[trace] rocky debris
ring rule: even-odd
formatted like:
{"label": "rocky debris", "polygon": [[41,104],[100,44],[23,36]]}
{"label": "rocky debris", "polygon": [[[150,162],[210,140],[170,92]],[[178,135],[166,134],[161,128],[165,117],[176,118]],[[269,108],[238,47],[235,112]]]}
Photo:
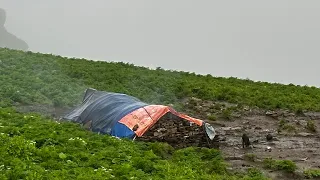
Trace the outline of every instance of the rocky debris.
{"label": "rocky debris", "polygon": [[194,97],[191,97],[190,100],[193,101],[198,102],[202,102],[202,100],[198,98]]}
{"label": "rocky debris", "polygon": [[221,129],[224,131],[239,131],[239,132],[243,130],[243,128],[241,127],[222,127]]}
{"label": "rocky debris", "polygon": [[235,118],[240,118],[241,116],[241,114],[237,112],[234,112],[230,115]]}
{"label": "rocky debris", "polygon": [[204,121],[210,124],[216,126],[225,127],[227,126],[223,123],[218,122],[214,121],[206,121],[206,120]]}
{"label": "rocky debris", "polygon": [[224,135],[233,135],[237,132],[239,133],[243,131],[243,128],[241,127],[222,127],[218,129],[219,132]]}
{"label": "rocky debris", "polygon": [[301,161],[306,161],[310,158],[307,157],[305,158],[299,160]]}
{"label": "rocky debris", "polygon": [[305,132],[301,132],[297,134],[297,136],[308,137],[316,136],[314,134]]}
{"label": "rocky debris", "polygon": [[264,114],[267,116],[271,116],[275,114],[275,112],[273,111],[268,111]]}
{"label": "rocky debris", "polygon": [[253,107],[251,108],[246,111],[242,112],[244,114],[242,115],[248,116],[263,115],[264,113],[265,112],[257,107]]}
{"label": "rocky debris", "polygon": [[313,119],[317,120],[315,119],[320,119],[320,112],[307,112],[303,114],[305,115],[305,116],[309,118]]}
{"label": "rocky debris", "polygon": [[294,120],[294,122],[298,125],[302,126],[306,126],[307,124],[307,120]]}
{"label": "rocky debris", "polygon": [[223,158],[226,160],[244,160],[244,157],[242,156],[228,156]]}
{"label": "rocky debris", "polygon": [[167,117],[163,117],[153,126],[141,137],[137,137],[136,140],[140,141],[151,142],[165,142],[169,144],[175,148],[183,148],[192,146],[199,147],[218,148],[218,142],[223,139],[216,135],[214,139],[210,140],[207,136],[204,128],[181,118],[173,119]]}
{"label": "rocky debris", "polygon": [[271,111],[267,111],[265,114],[265,115],[273,118],[276,119],[283,114],[280,112]]}
{"label": "rocky debris", "polygon": [[284,114],[284,117],[292,117],[297,116],[293,113],[287,112],[289,113]]}
{"label": "rocky debris", "polygon": [[265,115],[276,119],[280,117],[295,117],[296,115],[295,113],[291,112],[288,110],[276,110],[274,111],[267,111],[266,110]]}
{"label": "rocky debris", "polygon": [[259,140],[257,139],[253,140],[252,139],[252,143],[259,143]]}
{"label": "rocky debris", "polygon": [[267,151],[271,152],[272,150],[273,149],[269,146],[267,146],[265,150],[266,151]]}
{"label": "rocky debris", "polygon": [[251,123],[249,121],[245,121],[241,124],[248,125]]}

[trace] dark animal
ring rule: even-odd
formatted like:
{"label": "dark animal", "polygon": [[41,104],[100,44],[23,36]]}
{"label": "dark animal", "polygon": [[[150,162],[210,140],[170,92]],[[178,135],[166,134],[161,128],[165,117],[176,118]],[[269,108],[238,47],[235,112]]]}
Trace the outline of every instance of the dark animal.
{"label": "dark animal", "polygon": [[270,134],[266,134],[268,135],[266,137],[267,141],[271,141],[273,138],[274,137]]}
{"label": "dark animal", "polygon": [[247,135],[247,134],[244,133],[242,136],[242,147],[245,148],[245,146],[248,147],[251,145],[249,138]]}

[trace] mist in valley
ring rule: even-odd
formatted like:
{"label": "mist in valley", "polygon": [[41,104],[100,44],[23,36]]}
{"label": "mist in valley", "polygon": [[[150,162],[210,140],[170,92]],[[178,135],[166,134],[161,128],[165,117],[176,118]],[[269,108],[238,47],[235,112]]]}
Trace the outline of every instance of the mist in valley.
{"label": "mist in valley", "polygon": [[195,72],[199,74],[210,74],[214,76],[248,78],[252,80],[296,84],[314,86],[320,86],[318,69],[320,56],[318,50],[320,37],[319,33],[320,2],[313,0],[307,1],[285,0],[258,1],[250,0],[237,1],[233,0],[227,1],[205,0],[200,1],[186,0],[167,1],[139,0],[134,1],[124,0],[97,0],[93,1],[75,0],[64,1],[60,0],[46,2],[38,0],[29,1],[25,0],[18,1],[0,0],[1,4],[0,45],[13,48],[37,52],[57,54],[63,56],[85,58],[94,60],[113,61],[122,61],[153,68],[160,67],[167,69]]}

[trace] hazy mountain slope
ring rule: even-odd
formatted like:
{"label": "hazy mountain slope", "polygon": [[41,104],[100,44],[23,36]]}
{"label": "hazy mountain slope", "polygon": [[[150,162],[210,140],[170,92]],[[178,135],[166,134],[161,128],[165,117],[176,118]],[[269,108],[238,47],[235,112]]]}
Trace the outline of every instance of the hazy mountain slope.
{"label": "hazy mountain slope", "polygon": [[150,70],[146,68],[122,63],[97,62],[78,59],[71,59],[50,55],[4,49],[0,49],[0,68],[1,66],[0,81],[2,87],[0,90],[0,98],[3,100],[8,100],[25,104],[32,104],[36,103],[47,104],[53,104],[57,106],[69,106],[78,102],[81,97],[83,90],[88,87],[92,87],[101,90],[126,93],[137,97],[149,103],[178,103],[180,99],[193,96],[206,100],[219,100],[264,108],[287,108],[293,110],[320,110],[320,89],[313,87],[276,84],[231,78],[222,78],[209,76],[201,76],[193,73],[165,71],[159,68],[158,70]]}

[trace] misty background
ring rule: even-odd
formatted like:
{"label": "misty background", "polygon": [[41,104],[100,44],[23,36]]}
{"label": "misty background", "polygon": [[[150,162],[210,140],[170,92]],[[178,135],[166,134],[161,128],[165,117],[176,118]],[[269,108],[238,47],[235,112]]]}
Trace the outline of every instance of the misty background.
{"label": "misty background", "polygon": [[[63,56],[85,58],[93,60],[122,61],[153,68],[160,67],[167,69],[195,72],[199,74],[210,74],[214,76],[248,78],[253,80],[282,83],[286,84],[290,83],[320,87],[319,54],[320,37],[319,33],[320,1],[312,0],[305,1],[291,0],[271,0],[267,1],[247,0],[228,0],[224,1],[210,0],[134,0],[96,0],[92,1],[78,0],[57,0],[53,1],[29,0],[0,0],[1,8],[6,11],[6,21],[4,25],[7,32],[6,36],[10,33],[27,44],[29,51],[55,54]],[[4,41],[1,33],[0,42]]]}

